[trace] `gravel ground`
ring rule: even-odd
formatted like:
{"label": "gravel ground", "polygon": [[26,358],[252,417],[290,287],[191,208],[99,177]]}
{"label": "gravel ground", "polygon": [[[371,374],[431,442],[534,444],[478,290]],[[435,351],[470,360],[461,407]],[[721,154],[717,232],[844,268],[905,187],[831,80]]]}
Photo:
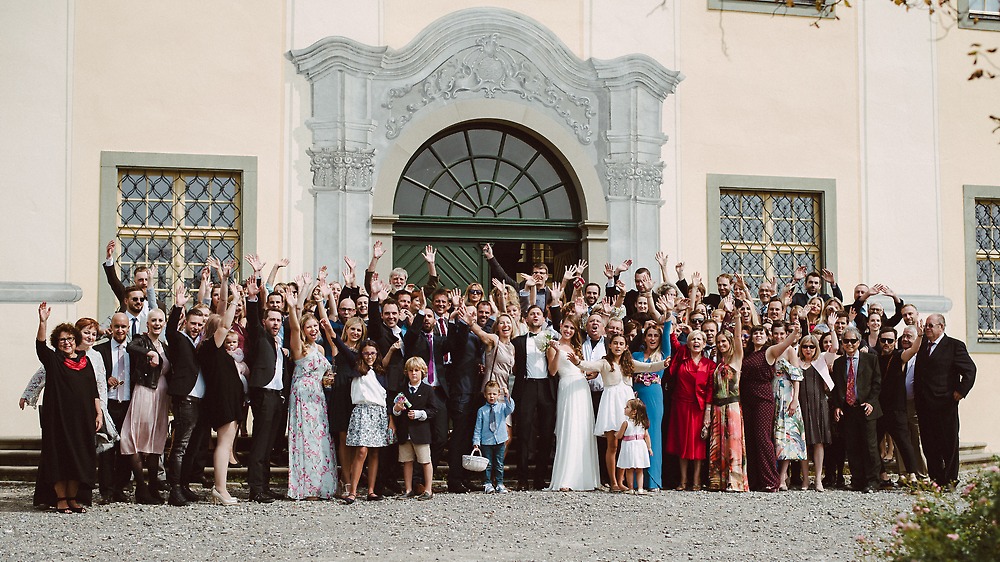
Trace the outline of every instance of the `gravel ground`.
{"label": "gravel ground", "polygon": [[[664,492],[643,496],[603,493],[514,492],[504,495],[438,493],[431,501],[393,500],[354,503],[280,501],[267,505],[244,502],[230,508],[201,503],[182,508],[120,504],[93,507],[87,515],[63,515],[31,509],[31,487],[24,484],[0,484],[0,560],[98,559],[145,560],[311,559],[464,560],[653,560],[678,557],[694,560],[857,560],[856,536],[887,536],[895,513],[911,508],[913,497],[900,491],[865,494],[844,491],[729,494],[702,492]],[[232,493],[243,501],[247,493],[234,484]]]}

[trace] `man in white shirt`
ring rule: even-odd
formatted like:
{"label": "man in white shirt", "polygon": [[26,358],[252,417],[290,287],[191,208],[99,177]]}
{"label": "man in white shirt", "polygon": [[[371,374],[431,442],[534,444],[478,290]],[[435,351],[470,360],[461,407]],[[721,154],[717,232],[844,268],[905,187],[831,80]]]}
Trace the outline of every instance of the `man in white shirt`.
{"label": "man in white shirt", "polygon": [[[117,312],[111,318],[111,339],[93,347],[103,358],[108,379],[108,411],[115,427],[120,431],[131,400],[130,360],[126,349],[128,341],[129,322],[125,313]],[[99,462],[99,487],[104,504],[129,501],[123,490],[129,479],[131,472],[128,458],[121,455],[119,447],[115,446],[100,455]]]}
{"label": "man in white shirt", "polygon": [[[916,361],[916,355],[908,360],[904,368],[907,415],[907,422],[911,444],[915,452],[917,467],[904,466],[903,471],[915,473],[919,480],[928,480],[926,462],[921,451],[919,427],[917,420],[913,386],[914,368]],[[919,345],[920,333],[917,327],[913,325],[906,325],[899,339],[901,349],[908,350],[914,345]],[[908,316],[906,309],[904,306],[904,322]],[[907,304],[915,311],[915,307]]]}
{"label": "man in white shirt", "polygon": [[527,311],[526,322],[529,331],[511,340],[514,347],[513,390],[512,398],[517,407],[514,411],[514,421],[519,442],[518,449],[518,489],[528,489],[528,467],[532,458],[535,469],[532,476],[534,489],[540,490],[546,487],[546,478],[552,474],[549,460],[552,454],[555,423],[557,377],[549,371],[546,355],[544,337],[559,338],[546,323],[543,309],[536,305],[531,305]]}

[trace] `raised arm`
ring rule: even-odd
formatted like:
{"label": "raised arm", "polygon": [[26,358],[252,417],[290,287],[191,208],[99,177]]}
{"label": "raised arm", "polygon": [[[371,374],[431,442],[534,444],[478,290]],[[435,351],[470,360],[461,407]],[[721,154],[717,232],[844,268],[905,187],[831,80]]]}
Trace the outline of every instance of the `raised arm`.
{"label": "raised arm", "polygon": [[229,286],[234,298],[228,305],[223,316],[222,322],[213,336],[214,342],[217,348],[223,347],[226,338],[233,325],[239,300],[243,298],[240,286],[234,283]]}
{"label": "raised arm", "polygon": [[661,282],[667,283],[668,279],[667,269],[668,255],[662,251],[658,251],[654,256],[654,258],[658,265],[661,275]]}
{"label": "raised arm", "polygon": [[798,340],[801,332],[798,323],[792,323],[792,329],[784,340],[768,348],[765,353],[765,357],[768,363],[772,365],[776,362],[776,360]]}
{"label": "raised arm", "polygon": [[266,287],[274,287],[276,277],[278,270],[284,267],[287,267],[289,263],[289,258],[282,258],[273,265],[266,282]]}
{"label": "raised arm", "polygon": [[486,243],[483,247],[483,256],[488,261],[492,278],[499,279],[505,283],[516,288],[517,284],[516,280],[509,276],[495,258],[491,243]]}
{"label": "raised arm", "polygon": [[472,332],[482,341],[484,345],[491,349],[497,345],[499,338],[497,335],[485,332],[477,323],[474,313],[470,313],[469,308],[464,308],[464,312],[462,318],[469,327]]}
{"label": "raised arm", "polygon": [[125,294],[124,295],[125,288],[115,269],[114,260],[114,254],[116,247],[116,242],[113,238],[106,246],[106,260],[103,266],[108,283],[119,302],[123,307]]}
{"label": "raised arm", "polygon": [[303,349],[297,302],[296,297],[289,288],[286,288],[284,295],[288,311],[289,335],[287,343],[293,359],[297,360],[303,356]]}

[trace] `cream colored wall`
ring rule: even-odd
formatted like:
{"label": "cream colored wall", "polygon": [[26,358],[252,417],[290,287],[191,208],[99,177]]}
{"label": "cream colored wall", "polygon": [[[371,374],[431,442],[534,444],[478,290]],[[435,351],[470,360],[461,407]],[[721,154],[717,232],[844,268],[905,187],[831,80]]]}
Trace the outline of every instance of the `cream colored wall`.
{"label": "cream colored wall", "polygon": [[[972,69],[971,58],[966,55],[972,43],[980,43],[985,47],[1000,47],[1000,33],[994,32],[953,28],[938,43],[938,75],[941,193],[940,198],[944,271],[953,273],[944,276],[944,291],[954,302],[953,310],[947,315],[947,334],[965,340],[976,337],[966,331],[967,315],[977,313],[966,309],[966,279],[975,277],[976,271],[965,271],[965,232],[969,225],[964,224],[963,209],[963,184],[1000,186],[1000,135],[991,132],[995,125],[986,117],[1000,113],[1000,83],[993,81],[967,81]],[[968,398],[961,406],[961,436],[964,441],[987,441],[994,452],[1000,451],[1000,426],[996,419],[996,402],[1000,392],[1000,381],[995,374],[1000,371],[1000,353],[977,353],[972,356],[978,367],[976,383]],[[912,226],[919,229],[921,225],[917,222]]]}

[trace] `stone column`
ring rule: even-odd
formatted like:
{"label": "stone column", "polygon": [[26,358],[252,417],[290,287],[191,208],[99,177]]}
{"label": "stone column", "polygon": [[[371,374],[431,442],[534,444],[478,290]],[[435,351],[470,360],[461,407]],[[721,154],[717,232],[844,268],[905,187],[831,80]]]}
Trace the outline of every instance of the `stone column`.
{"label": "stone column", "polygon": [[311,170],[314,174],[312,191],[315,201],[315,231],[314,260],[315,268],[325,264],[330,268],[331,278],[336,279],[344,264],[343,256],[352,256],[363,270],[369,259],[369,234],[371,227],[372,193],[372,180],[374,169],[374,150],[348,150],[328,148],[314,148],[306,151],[311,158]]}

